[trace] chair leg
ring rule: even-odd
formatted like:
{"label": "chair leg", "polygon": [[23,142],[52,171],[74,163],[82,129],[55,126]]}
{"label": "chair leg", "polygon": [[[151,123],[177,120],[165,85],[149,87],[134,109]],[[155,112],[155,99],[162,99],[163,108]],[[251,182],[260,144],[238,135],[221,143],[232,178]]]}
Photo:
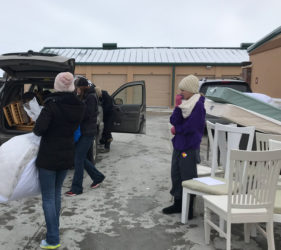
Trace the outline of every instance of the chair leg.
{"label": "chair leg", "polygon": [[210,211],[205,205],[204,210],[204,225],[205,239],[205,243],[208,244],[210,243],[210,231],[211,229],[209,223],[208,225],[208,221],[211,219],[210,212]]}
{"label": "chair leg", "polygon": [[252,223],[251,226],[251,235],[249,236],[253,237],[257,237],[257,228],[255,223]]}
{"label": "chair leg", "polygon": [[250,241],[250,235],[251,227],[252,225],[248,223],[244,223],[244,241],[247,243],[251,242]]}
{"label": "chair leg", "polygon": [[231,224],[229,220],[227,220],[227,224],[226,237],[226,250],[231,250]]}
{"label": "chair leg", "polygon": [[268,246],[268,250],[275,250],[274,235],[273,226],[273,222],[272,220],[268,222],[267,221],[266,226],[267,240]]}
{"label": "chair leg", "polygon": [[[220,229],[224,232],[224,226],[225,222],[223,218],[219,217],[219,225]],[[220,237],[224,237],[220,232],[219,235]]]}
{"label": "chair leg", "polygon": [[190,196],[190,195],[185,188],[183,188],[182,201],[182,205],[181,222],[184,224],[186,224],[188,219],[189,210]]}

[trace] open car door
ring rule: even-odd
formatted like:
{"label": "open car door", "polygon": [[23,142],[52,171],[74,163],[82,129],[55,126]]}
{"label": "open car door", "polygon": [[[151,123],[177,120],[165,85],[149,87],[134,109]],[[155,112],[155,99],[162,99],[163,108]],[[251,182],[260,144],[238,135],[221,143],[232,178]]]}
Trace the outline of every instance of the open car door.
{"label": "open car door", "polygon": [[145,81],[136,81],[134,82],[130,82],[123,85],[112,94],[114,102],[113,107],[113,119],[112,132],[137,133],[145,133],[146,113],[146,98]]}

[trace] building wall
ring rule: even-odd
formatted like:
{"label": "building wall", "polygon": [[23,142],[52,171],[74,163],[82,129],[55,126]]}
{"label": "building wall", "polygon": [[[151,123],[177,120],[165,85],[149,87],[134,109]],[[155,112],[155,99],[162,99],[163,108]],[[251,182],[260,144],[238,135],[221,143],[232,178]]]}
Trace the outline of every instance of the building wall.
{"label": "building wall", "polygon": [[[177,93],[178,89],[178,85],[181,79],[190,74],[197,75],[199,79],[206,77],[211,78],[218,78],[241,77],[242,73],[242,70],[240,66],[214,66],[210,67],[202,66],[173,66],[148,66],[142,66],[130,65],[126,66],[118,65],[76,65],[75,74],[83,75],[102,88],[106,90],[111,94],[119,87],[123,84],[127,82],[142,80],[145,80],[146,84],[146,92],[147,106],[160,107],[169,107],[173,106],[174,97]],[[174,71],[174,77],[172,76]]]}
{"label": "building wall", "polygon": [[270,41],[254,50],[250,54],[250,61],[252,62],[251,83],[251,87],[253,92],[262,93],[270,96],[276,98],[281,98],[281,72],[280,68],[281,62],[281,34]]}

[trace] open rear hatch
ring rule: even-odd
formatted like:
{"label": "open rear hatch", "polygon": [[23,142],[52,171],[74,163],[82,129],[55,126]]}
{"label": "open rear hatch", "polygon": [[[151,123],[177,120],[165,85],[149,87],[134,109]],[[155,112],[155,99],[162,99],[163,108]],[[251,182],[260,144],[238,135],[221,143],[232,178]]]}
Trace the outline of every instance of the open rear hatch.
{"label": "open rear hatch", "polygon": [[6,80],[4,88],[2,90],[0,103],[2,108],[1,117],[5,117],[4,121],[1,118],[1,125],[2,129],[9,130],[9,133],[18,133],[15,131],[31,131],[35,122],[28,116],[23,107],[23,104],[31,100],[36,97],[38,103],[42,106],[47,92],[51,93],[52,91],[54,79],[58,73],[67,71],[73,73],[75,68],[75,60],[70,58],[56,55],[30,51],[24,53],[15,53],[5,54],[0,56],[0,68],[6,72]]}
{"label": "open rear hatch", "polygon": [[74,73],[75,65],[75,61],[74,59],[61,56],[58,56],[54,54],[39,53],[37,52],[29,51],[25,53],[14,53],[4,54],[0,56],[0,68],[4,71],[11,77],[14,79],[29,79],[36,78],[55,77],[58,73],[66,71]]}

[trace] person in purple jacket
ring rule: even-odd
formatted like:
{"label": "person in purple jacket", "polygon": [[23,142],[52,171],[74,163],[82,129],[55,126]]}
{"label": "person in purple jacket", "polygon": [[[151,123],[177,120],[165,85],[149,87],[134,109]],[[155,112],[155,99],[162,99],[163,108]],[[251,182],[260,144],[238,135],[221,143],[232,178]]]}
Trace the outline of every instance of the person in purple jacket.
{"label": "person in purple jacket", "polygon": [[[176,103],[175,108],[170,118],[170,122],[173,126],[170,131],[174,134],[172,141],[174,150],[173,151],[171,167],[171,175],[172,187],[170,192],[174,199],[174,204],[163,209],[162,212],[165,214],[181,213],[182,199],[182,181],[188,180],[197,177],[197,170],[198,154],[202,137],[204,133],[205,121],[205,116],[206,112],[204,106],[205,97],[199,94],[199,81],[197,77],[193,75],[189,75],[180,81],[179,86],[180,93],[176,97]],[[193,201],[195,196],[191,195],[190,200],[189,219],[193,219]]]}

